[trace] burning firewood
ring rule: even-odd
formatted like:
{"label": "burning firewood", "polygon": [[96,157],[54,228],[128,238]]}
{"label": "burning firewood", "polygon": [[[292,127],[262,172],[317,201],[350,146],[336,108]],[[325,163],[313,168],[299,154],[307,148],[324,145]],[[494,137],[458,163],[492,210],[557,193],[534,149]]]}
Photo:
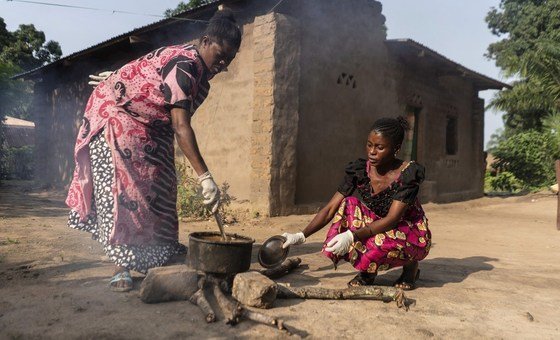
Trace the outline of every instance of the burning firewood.
{"label": "burning firewood", "polygon": [[205,277],[201,277],[198,282],[198,286],[199,288],[189,299],[190,302],[198,306],[202,310],[205,315],[205,319],[207,323],[211,323],[216,321],[216,316],[208,301],[205,296],[204,292],[205,282]]}
{"label": "burning firewood", "polygon": [[220,281],[212,277],[209,277],[209,280],[213,286],[213,293],[226,319],[225,320],[226,324],[235,325],[240,322],[242,318],[248,319],[260,323],[275,327],[288,333],[291,334],[282,320],[271,317],[265,314],[247,309],[242,304],[227,297],[220,288]]}
{"label": "burning firewood", "polygon": [[212,291],[217,301],[219,306],[223,313],[225,318],[225,323],[231,325],[236,325],[240,321],[242,314],[243,309],[240,303],[232,301],[223,293],[220,287],[220,283],[212,279]]}

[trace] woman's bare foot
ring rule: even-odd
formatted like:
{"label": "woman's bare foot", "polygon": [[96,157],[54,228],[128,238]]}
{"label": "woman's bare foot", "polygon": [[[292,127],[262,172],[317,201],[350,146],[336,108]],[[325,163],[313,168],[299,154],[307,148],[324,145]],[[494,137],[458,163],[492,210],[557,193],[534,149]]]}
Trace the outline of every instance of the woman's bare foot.
{"label": "woman's bare foot", "polygon": [[412,290],[416,288],[416,281],[419,277],[420,271],[418,268],[418,261],[411,261],[403,266],[403,271],[400,277],[394,282],[394,287],[403,289],[404,290]]}
{"label": "woman's bare foot", "polygon": [[116,266],[115,269],[114,274],[109,283],[111,290],[117,292],[127,292],[133,289],[133,282],[129,272],[125,267]]}

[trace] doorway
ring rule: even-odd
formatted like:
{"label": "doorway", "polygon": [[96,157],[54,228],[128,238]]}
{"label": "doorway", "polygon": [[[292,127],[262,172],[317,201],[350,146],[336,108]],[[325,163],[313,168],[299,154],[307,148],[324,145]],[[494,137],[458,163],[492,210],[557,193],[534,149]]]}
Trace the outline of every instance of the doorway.
{"label": "doorway", "polygon": [[418,162],[418,138],[419,124],[420,114],[421,108],[407,105],[406,110],[405,117],[409,123],[410,129],[405,133],[405,137],[401,149],[401,155],[403,160],[409,161],[413,160]]}

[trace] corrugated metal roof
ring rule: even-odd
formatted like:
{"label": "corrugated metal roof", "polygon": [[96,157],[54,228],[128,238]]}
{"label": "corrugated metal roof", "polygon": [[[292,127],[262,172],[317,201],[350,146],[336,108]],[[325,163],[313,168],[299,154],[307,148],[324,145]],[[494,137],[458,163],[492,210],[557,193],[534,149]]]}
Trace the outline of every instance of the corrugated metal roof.
{"label": "corrugated metal roof", "polygon": [[37,72],[69,60],[85,55],[94,51],[119,42],[128,38],[132,35],[149,31],[162,26],[178,22],[178,18],[183,18],[198,11],[221,4],[225,0],[210,0],[208,3],[185,11],[171,18],[166,18],[119,35],[99,43],[83,50],[78,51],[48,64],[13,76],[12,79],[24,78],[32,75]]}
{"label": "corrugated metal roof", "polygon": [[6,126],[4,129],[4,145],[7,147],[19,147],[31,145],[35,145],[35,131],[34,127],[20,126]]}
{"label": "corrugated metal roof", "polygon": [[497,80],[477,72],[466,67],[448,58],[434,50],[414,40],[410,39],[390,39],[386,41],[386,42],[389,47],[394,46],[392,47],[406,46],[411,47],[417,50],[425,51],[433,57],[443,62],[454,65],[456,66],[457,70],[462,72],[472,77],[477,79],[488,89],[495,89],[499,90],[505,88],[511,88],[511,85]]}
{"label": "corrugated metal roof", "polygon": [[5,120],[1,123],[5,126],[14,126],[29,127],[33,127],[36,125],[33,122],[17,118],[8,116],[5,116]]}

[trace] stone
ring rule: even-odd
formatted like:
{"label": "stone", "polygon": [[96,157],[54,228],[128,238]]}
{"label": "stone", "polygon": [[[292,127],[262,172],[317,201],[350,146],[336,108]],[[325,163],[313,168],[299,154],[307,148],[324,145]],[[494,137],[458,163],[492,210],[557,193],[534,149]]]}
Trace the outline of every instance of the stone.
{"label": "stone", "polygon": [[232,296],[241,303],[246,306],[261,308],[271,308],[277,296],[278,288],[276,282],[257,272],[246,272],[237,274],[234,279],[232,291]]}
{"label": "stone", "polygon": [[143,302],[148,303],[155,303],[168,301],[187,300],[198,290],[198,280],[199,276],[195,270],[186,265],[173,265],[175,266],[158,267],[150,269],[147,274],[141,285],[140,292],[140,297]]}

